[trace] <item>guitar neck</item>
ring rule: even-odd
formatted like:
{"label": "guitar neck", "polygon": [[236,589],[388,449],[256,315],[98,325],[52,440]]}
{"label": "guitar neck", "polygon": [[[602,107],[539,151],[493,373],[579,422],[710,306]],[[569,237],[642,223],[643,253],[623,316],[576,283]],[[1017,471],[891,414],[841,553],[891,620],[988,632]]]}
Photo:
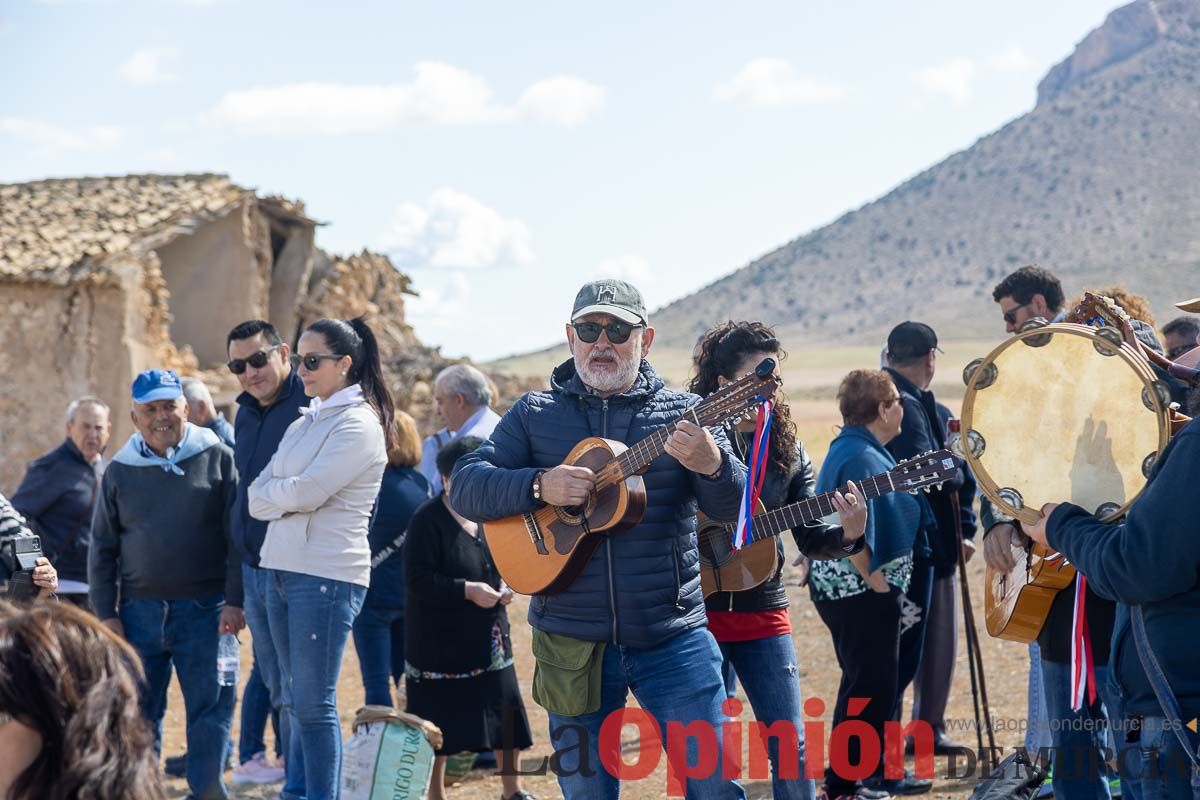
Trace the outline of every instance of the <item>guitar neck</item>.
{"label": "guitar neck", "polygon": [[[813,522],[837,512],[833,499],[834,492],[830,491],[805,500],[799,501],[753,516],[752,534],[747,544],[772,537],[785,530]],[[904,489],[895,486],[890,473],[882,473],[859,482],[859,486],[868,500]]]}
{"label": "guitar neck", "polygon": [[652,462],[665,452],[665,444],[676,429],[678,422],[671,422],[657,429],[648,436],[626,450],[615,459],[620,475],[618,482],[641,472]]}

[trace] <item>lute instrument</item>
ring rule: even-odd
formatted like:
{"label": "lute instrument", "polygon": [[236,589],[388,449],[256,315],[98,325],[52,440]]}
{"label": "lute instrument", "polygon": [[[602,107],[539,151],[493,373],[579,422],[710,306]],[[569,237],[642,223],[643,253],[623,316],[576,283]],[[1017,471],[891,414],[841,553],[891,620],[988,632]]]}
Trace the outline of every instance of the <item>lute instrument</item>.
{"label": "lute instrument", "polygon": [[585,504],[577,507],[543,506],[529,512],[483,523],[484,536],[500,574],[510,588],[521,594],[552,594],[563,591],[575,580],[605,535],[615,535],[634,527],[642,518],[646,505],[646,490],[641,476],[654,460],[665,453],[665,444],[682,418],[702,427],[715,427],[739,421],[775,394],[781,380],[774,374],[775,361],[767,357],[751,373],[731,383],[686,410],[679,419],[655,429],[650,435],[633,445],[598,437],[589,437],[573,447],[563,464],[588,468],[596,474],[595,488]]}
{"label": "lute instrument", "polygon": [[[735,524],[715,522],[701,514],[697,532],[702,590],[705,598],[717,592],[737,592],[752,589],[766,581],[780,567],[775,537],[783,531],[810,523],[836,513],[832,491],[769,510],[760,505],[753,518],[749,540],[739,549],[733,549],[732,537]],[[952,478],[961,465],[959,459],[947,449],[941,449],[906,459],[887,472],[863,479],[858,485],[868,500],[894,492],[926,492]]]}

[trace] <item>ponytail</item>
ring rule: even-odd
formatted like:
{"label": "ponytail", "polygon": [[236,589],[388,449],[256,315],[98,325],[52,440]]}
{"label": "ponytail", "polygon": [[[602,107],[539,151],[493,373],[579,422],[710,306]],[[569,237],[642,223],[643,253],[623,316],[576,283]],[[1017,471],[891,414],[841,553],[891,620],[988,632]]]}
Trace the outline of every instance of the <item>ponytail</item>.
{"label": "ponytail", "polygon": [[378,413],[385,433],[385,444],[389,451],[395,447],[395,433],[393,427],[394,409],[393,400],[384,376],[376,336],[361,316],[347,322],[361,340],[361,358],[356,358],[351,370],[351,377],[356,376],[365,396]]}
{"label": "ponytail", "polygon": [[384,433],[386,446],[389,451],[395,447],[395,434],[393,426],[394,409],[393,401],[384,376],[376,336],[361,316],[348,321],[329,319],[321,319],[309,325],[307,329],[323,336],[334,353],[351,356],[352,365],[347,377],[350,384],[359,383],[366,400],[378,414]]}

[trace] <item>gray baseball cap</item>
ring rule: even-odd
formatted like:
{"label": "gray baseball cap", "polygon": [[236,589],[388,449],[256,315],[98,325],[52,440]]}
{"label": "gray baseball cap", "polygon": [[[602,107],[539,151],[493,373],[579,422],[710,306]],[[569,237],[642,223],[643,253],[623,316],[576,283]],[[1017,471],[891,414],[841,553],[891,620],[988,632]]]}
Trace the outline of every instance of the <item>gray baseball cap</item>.
{"label": "gray baseball cap", "polygon": [[647,316],[642,296],[638,289],[627,282],[615,279],[602,279],[587,283],[580,290],[576,296],[570,320],[575,323],[580,317],[595,313],[609,314],[629,324],[647,324]]}

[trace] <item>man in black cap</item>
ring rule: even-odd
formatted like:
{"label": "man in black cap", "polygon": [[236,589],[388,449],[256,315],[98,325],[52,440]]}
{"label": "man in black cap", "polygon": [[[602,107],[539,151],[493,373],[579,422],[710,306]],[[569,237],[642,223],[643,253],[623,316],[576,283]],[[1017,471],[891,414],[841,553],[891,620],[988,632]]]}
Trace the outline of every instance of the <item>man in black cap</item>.
{"label": "man in black cap", "polygon": [[[617,798],[620,786],[611,759],[600,761],[599,728],[611,712],[624,708],[630,690],[665,734],[669,723],[701,722],[720,730],[724,697],[720,651],[706,627],[695,537],[697,507],[712,519],[736,520],[745,484],[745,468],[732,453],[724,434],[681,420],[665,446],[667,456],[655,459],[644,475],[648,503],[641,522],[627,532],[605,537],[576,580],[563,592],[533,598],[527,615],[534,630],[533,651],[538,661],[533,697],[549,711],[550,738],[556,748],[555,767],[565,797]],[[590,469],[562,465],[570,450],[584,438],[599,436],[633,445],[680,416],[700,398],[668,389],[646,359],[654,338],[639,291],[622,280],[601,280],[586,284],[578,293],[565,331],[572,357],[553,371],[550,391],[525,394],[503,417],[485,445],[458,460],[452,477],[450,503],[464,518],[484,522],[534,511],[546,504],[565,508],[587,502],[596,479]],[[740,784],[714,773],[688,780],[688,797],[744,798]],[[689,763],[696,763],[693,739],[689,744]]]}
{"label": "man in black cap", "polygon": [[[907,596],[901,601],[909,603],[911,624],[901,634],[899,697],[910,681],[915,681],[913,719],[926,721],[935,731],[934,745],[936,754],[949,754],[963,749],[946,737],[944,715],[953,676],[956,645],[956,574],[959,546],[968,560],[974,552],[975,517],[972,507],[975,491],[974,477],[964,468],[955,480],[931,491],[927,496],[933,519],[914,548],[913,576]],[[937,355],[941,352],[936,334],[929,325],[908,320],[896,326],[887,337],[886,368],[897,388],[905,411],[901,434],[885,445],[898,462],[946,446],[952,411],[937,401],[929,388],[936,371]],[[895,793],[903,787],[884,787]]]}

